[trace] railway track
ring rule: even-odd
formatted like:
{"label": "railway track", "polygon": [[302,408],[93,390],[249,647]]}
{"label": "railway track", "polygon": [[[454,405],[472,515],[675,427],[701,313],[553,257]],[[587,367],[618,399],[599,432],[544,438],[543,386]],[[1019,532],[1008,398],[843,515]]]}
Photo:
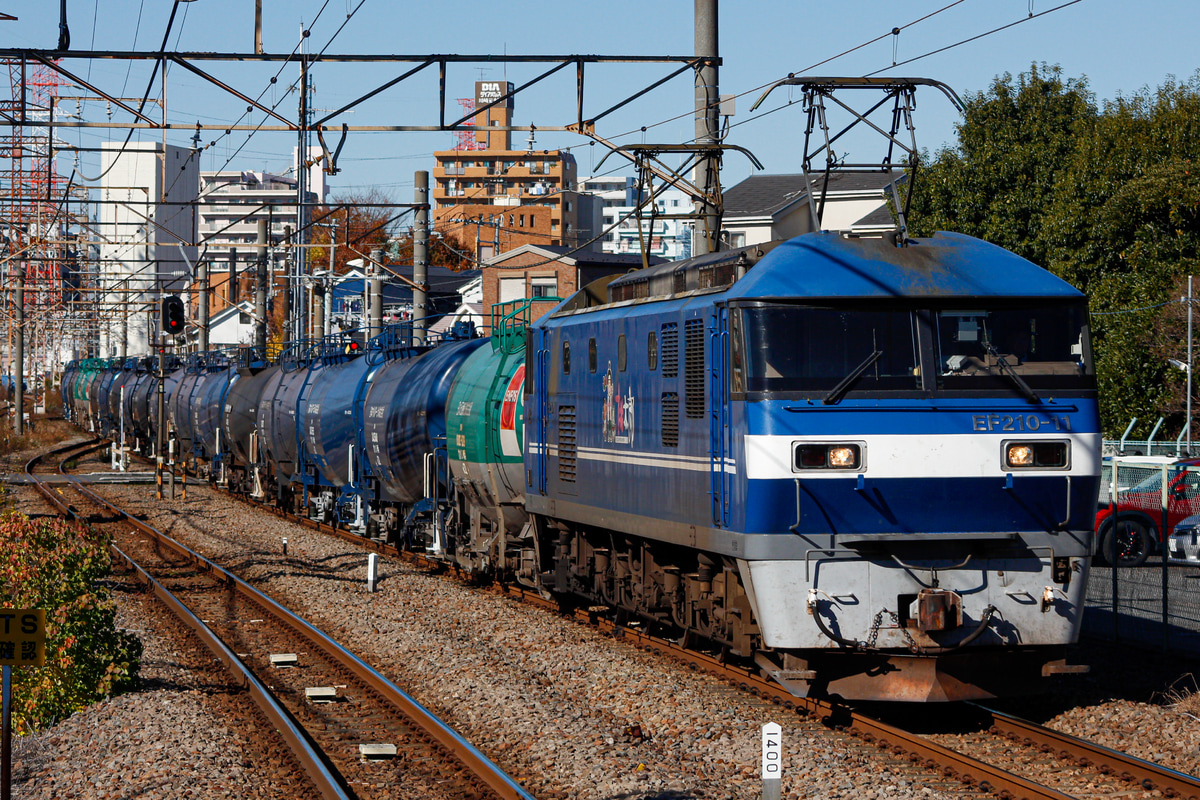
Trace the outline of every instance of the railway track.
{"label": "railway track", "polygon": [[[979,705],[971,705],[973,735],[931,735],[861,713],[851,708],[819,699],[794,697],[754,671],[647,633],[634,626],[622,626],[590,610],[575,611],[576,620],[645,649],[655,651],[722,678],[746,692],[787,709],[806,714],[948,781],[958,781],[970,794],[990,795],[1009,800],[1062,800],[1081,797],[1132,797],[1143,791],[1152,796],[1200,800],[1200,779]],[[389,556],[444,570],[446,565],[407,552],[398,554],[394,548],[345,530],[270,507],[272,513]],[[522,601],[546,607],[556,605],[536,593],[509,584],[497,590]],[[1005,747],[995,747],[997,736],[1006,740]],[[1005,755],[998,761],[993,754],[998,750]]]}
{"label": "railway track", "polygon": [[30,483],[62,513],[98,524],[120,524],[121,531],[114,534],[114,554],[153,588],[154,593],[183,620],[248,691],[273,728],[281,735],[321,797],[328,798],[532,798],[469,743],[380,674],[319,631],[227,571],[108,502],[83,485],[68,479],[65,486],[78,497],[75,503],[68,502],[61,482],[53,486],[38,478],[39,465],[55,454],[63,465],[105,446],[103,442],[71,444],[34,458],[25,467]]}
{"label": "railway track", "polygon": [[[695,669],[707,671],[730,683],[733,691],[754,694],[763,702],[803,712],[822,725],[857,738],[865,748],[882,750],[885,761],[906,763],[923,780],[943,786],[960,786],[961,796],[995,796],[1005,798],[1127,797],[1200,797],[1200,782],[1195,778],[989,710],[973,708],[973,721],[956,725],[973,729],[970,734],[930,734],[928,730],[908,730],[906,725],[890,723],[841,706],[810,700],[799,700],[747,670],[702,653],[686,650],[673,643],[650,636],[635,627],[621,626],[582,610],[576,617],[612,636],[624,639],[641,648],[663,652]],[[394,555],[394,549],[342,530],[336,532],[364,548]],[[500,589],[509,595],[544,605],[545,599],[508,586]],[[307,520],[306,525],[327,532],[334,530]],[[997,735],[1011,737],[998,747]],[[405,560],[420,560],[404,553]]]}
{"label": "railway track", "polygon": [[[968,704],[970,734],[934,735],[820,699],[797,698],[745,668],[723,662],[720,658],[688,649],[633,628],[618,626],[586,612],[578,612],[576,617],[614,635],[686,663],[689,667],[722,677],[742,690],[782,707],[820,719],[826,726],[845,732],[945,779],[956,780],[973,790],[1009,800],[1067,800],[1071,798],[1151,796],[1200,800],[1200,779],[977,704]],[[948,725],[946,716],[936,723],[928,723],[928,715],[916,715],[930,725]],[[960,716],[954,724],[960,728],[965,723]],[[997,748],[996,738],[1003,738],[1005,745]]]}
{"label": "railway track", "polygon": [[[954,737],[930,735],[820,699],[797,698],[748,669],[629,626],[619,625],[593,611],[577,610],[575,619],[613,636],[679,660],[691,668],[707,671],[768,702],[811,716],[948,781],[959,781],[971,794],[990,795],[1010,800],[1061,800],[1080,797],[1137,796],[1138,792],[1154,793],[1146,795],[1200,800],[1200,779],[979,705],[971,705],[973,734]],[[273,513],[390,556],[398,555],[392,547],[338,528],[273,509]],[[512,585],[496,587],[509,596],[544,607],[555,605],[537,594]],[[422,563],[420,556],[402,552],[404,560]],[[994,746],[997,736],[1006,739],[1005,747]],[[992,753],[998,750],[1005,754],[998,764]],[[426,562],[428,566],[445,570],[445,564]]]}

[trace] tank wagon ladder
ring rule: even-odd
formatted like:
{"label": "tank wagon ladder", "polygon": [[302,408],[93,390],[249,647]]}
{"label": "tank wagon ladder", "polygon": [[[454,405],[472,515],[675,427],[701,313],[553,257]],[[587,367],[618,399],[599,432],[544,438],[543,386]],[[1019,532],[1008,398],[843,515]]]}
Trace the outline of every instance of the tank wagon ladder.
{"label": "tank wagon ladder", "polygon": [[492,305],[493,348],[514,354],[527,346],[532,348],[534,375],[526,375],[526,381],[532,380],[535,392],[536,441],[530,442],[529,426],[525,426],[526,446],[534,454],[535,468],[526,481],[533,483],[529,488],[540,494],[546,494],[547,483],[546,422],[549,418],[550,408],[547,386],[550,354],[547,330],[534,328],[530,342],[526,344],[526,331],[531,330],[532,316],[532,306],[535,302],[553,304],[563,302],[561,297],[540,297],[520,299]]}

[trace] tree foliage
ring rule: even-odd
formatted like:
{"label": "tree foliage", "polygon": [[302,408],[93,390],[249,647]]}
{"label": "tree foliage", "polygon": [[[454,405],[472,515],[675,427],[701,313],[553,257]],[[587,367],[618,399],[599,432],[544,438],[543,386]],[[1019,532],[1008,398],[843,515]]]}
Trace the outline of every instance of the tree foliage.
{"label": "tree foliage", "polygon": [[348,262],[370,254],[372,250],[388,248],[396,221],[406,213],[406,209],[385,206],[396,201],[376,187],[366,191],[335,197],[330,205],[312,209],[312,219],[314,223],[309,242],[317,246],[310,249],[309,262],[313,269],[326,269],[329,264],[329,244],[333,242],[334,272],[341,275],[349,270]]}
{"label": "tree foliage", "polygon": [[1026,75],[998,77],[988,91],[968,96],[956,147],[943,149],[917,175],[910,219],[913,231],[924,236],[937,229],[956,230],[994,242],[1054,271],[1089,295],[1104,429],[1109,436],[1122,432],[1132,416],[1142,420],[1145,434],[1161,415],[1176,432],[1183,426],[1185,399],[1179,389],[1181,374],[1167,364],[1166,358],[1186,358],[1185,310],[1178,305],[1182,285],[1200,264],[1200,178],[1194,168],[1200,156],[1200,72],[1186,83],[1168,79],[1163,86],[1097,105],[1084,80],[1064,80],[1060,68],[1034,65]]}
{"label": "tree foliage", "polygon": [[110,571],[109,537],[86,526],[47,518],[36,520],[9,511],[0,518],[0,564],[5,604],[13,608],[40,608],[46,610],[46,666],[14,669],[13,694],[14,730],[21,731],[46,727],[95,701],[135,686],[143,647],[137,637],[115,628],[115,610],[101,581]]}

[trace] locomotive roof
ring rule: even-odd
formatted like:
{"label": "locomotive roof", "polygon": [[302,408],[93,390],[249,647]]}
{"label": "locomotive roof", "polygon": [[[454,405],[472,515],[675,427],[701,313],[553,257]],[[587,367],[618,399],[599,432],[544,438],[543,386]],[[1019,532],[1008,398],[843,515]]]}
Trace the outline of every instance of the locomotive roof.
{"label": "locomotive roof", "polygon": [[905,247],[896,247],[889,238],[845,237],[833,232],[804,235],[781,243],[728,289],[728,297],[885,297],[966,298],[995,296],[1058,297],[1081,297],[1079,291],[1050,272],[1001,247],[961,234],[940,232],[929,238],[911,239]]}

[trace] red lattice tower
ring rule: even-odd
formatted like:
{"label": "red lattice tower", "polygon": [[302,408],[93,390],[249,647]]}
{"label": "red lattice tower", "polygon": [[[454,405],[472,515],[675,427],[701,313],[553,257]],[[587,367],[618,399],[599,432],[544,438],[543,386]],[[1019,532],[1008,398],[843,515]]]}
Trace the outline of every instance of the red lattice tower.
{"label": "red lattice tower", "polygon": [[[478,142],[476,132],[472,130],[460,130],[455,133],[455,151],[473,151],[486,149],[485,144]],[[462,109],[464,117],[472,113],[475,108],[475,100],[471,98],[459,98],[458,102]],[[475,126],[474,116],[462,123],[465,126]]]}
{"label": "red lattice tower", "polygon": [[9,252],[26,260],[26,304],[33,313],[43,315],[61,308],[62,292],[60,263],[61,233],[66,224],[65,207],[62,196],[66,182],[56,169],[50,124],[59,90],[64,83],[59,74],[46,65],[11,59],[5,60],[10,78],[11,94],[9,100],[0,100],[0,111],[15,121],[0,138],[0,232],[10,239]]}

